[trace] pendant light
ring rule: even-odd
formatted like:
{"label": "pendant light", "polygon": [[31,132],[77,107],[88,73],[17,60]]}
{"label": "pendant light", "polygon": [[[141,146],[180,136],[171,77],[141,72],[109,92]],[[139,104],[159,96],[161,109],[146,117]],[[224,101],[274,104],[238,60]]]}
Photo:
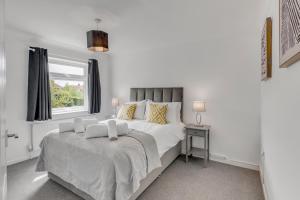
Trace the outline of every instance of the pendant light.
{"label": "pendant light", "polygon": [[109,50],[108,43],[108,34],[105,32],[98,30],[98,26],[101,21],[101,19],[96,18],[95,21],[97,25],[97,30],[91,30],[87,32],[87,46],[88,50],[95,52],[106,52]]}

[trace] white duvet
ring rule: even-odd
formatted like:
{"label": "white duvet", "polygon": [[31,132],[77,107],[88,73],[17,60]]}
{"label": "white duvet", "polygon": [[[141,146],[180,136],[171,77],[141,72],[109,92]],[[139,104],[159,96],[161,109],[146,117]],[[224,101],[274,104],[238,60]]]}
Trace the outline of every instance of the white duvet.
{"label": "white duvet", "polygon": [[132,120],[130,121],[126,120],[122,120],[116,119],[116,121],[120,121],[127,122],[130,129],[133,129],[147,133],[153,136],[157,144],[158,150],[160,157],[171,148],[175,146],[179,141],[184,139],[184,124],[182,123],[173,123],[162,125],[154,123],[151,123],[144,120]]}

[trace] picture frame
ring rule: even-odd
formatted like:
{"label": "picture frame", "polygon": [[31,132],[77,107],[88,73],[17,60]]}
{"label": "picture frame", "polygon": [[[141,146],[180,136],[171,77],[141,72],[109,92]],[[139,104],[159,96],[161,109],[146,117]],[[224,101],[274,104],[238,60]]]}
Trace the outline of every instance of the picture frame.
{"label": "picture frame", "polygon": [[267,79],[272,77],[272,18],[270,17],[268,17],[265,22],[262,33],[261,40],[261,80],[267,80]]}
{"label": "picture frame", "polygon": [[286,68],[298,61],[300,58],[300,0],[279,0],[280,3],[279,8],[280,9],[279,14],[279,30],[280,34],[279,40],[280,56],[280,68]]}

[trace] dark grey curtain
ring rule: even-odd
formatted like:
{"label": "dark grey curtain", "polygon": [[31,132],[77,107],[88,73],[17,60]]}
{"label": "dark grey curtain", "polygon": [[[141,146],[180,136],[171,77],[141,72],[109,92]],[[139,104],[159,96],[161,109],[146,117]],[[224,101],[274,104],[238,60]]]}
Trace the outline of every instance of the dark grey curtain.
{"label": "dark grey curtain", "polygon": [[91,59],[89,60],[88,69],[88,89],[89,107],[89,113],[99,113],[101,108],[101,92],[100,79],[98,65],[98,61],[95,59]]}
{"label": "dark grey curtain", "polygon": [[52,118],[51,105],[51,101],[50,86],[49,79],[48,58],[47,49],[40,48],[36,47],[31,47],[29,51],[29,61],[28,82],[28,86],[27,117],[27,121],[32,121],[36,120],[41,121],[47,120]]}

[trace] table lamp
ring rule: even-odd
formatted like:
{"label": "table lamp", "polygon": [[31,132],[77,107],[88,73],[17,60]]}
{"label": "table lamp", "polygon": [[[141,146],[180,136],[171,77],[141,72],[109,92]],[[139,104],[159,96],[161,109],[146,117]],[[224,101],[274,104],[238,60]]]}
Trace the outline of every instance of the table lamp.
{"label": "table lamp", "polygon": [[114,97],[113,99],[112,97],[112,106],[114,110],[114,114],[113,117],[116,117],[117,115],[117,108],[119,105],[119,99]]}
{"label": "table lamp", "polygon": [[206,112],[206,103],[203,101],[193,101],[193,111],[196,112],[196,117],[195,115],[196,121],[196,126],[202,126],[201,121],[202,119],[201,114],[202,112]]}

